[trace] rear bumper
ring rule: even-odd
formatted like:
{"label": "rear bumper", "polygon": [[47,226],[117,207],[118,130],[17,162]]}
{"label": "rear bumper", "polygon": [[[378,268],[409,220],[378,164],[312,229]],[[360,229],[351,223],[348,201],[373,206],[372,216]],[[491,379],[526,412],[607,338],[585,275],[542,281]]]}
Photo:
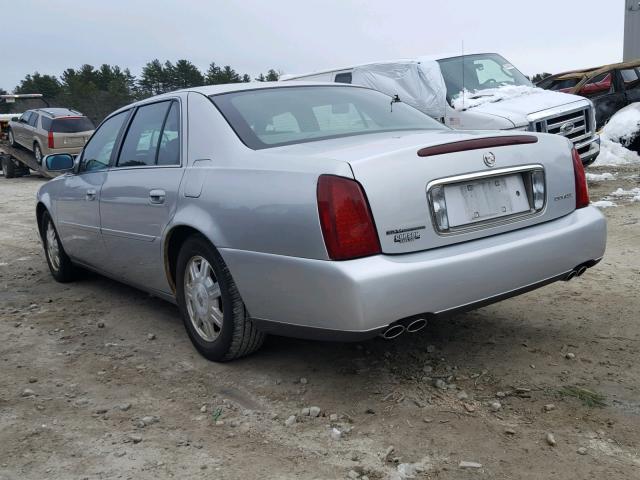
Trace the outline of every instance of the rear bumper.
{"label": "rear bumper", "polygon": [[405,255],[382,255],[342,262],[315,260],[225,249],[219,250],[227,263],[250,313],[263,330],[300,337],[352,339],[374,336],[394,321],[417,315],[435,315],[496,301],[562,278],[579,265],[599,260],[604,254],[606,242],[606,222],[601,213],[593,207],[586,207],[556,220],[524,229],[451,246]]}
{"label": "rear bumper", "polygon": [[65,153],[73,155],[77,155],[81,152],[84,147],[82,146],[76,146],[72,147],[66,147],[56,148],[52,149],[47,147],[42,149],[42,154],[44,155]]}

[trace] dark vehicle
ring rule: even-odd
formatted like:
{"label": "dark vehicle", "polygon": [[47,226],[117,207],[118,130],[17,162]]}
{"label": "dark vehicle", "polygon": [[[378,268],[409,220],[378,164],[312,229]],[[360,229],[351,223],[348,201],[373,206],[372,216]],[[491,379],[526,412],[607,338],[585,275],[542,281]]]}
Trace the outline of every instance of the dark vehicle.
{"label": "dark vehicle", "polygon": [[618,111],[629,104],[640,101],[640,59],[632,62],[614,64],[582,70],[578,70],[552,75],[538,82],[537,86],[541,88],[580,95],[590,99],[594,104],[596,111],[596,127],[600,128]]}

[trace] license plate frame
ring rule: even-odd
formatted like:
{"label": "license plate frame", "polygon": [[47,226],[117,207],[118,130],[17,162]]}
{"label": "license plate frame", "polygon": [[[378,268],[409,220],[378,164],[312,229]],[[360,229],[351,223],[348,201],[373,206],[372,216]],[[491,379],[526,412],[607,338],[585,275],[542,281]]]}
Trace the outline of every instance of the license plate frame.
{"label": "license plate frame", "polygon": [[502,218],[531,211],[531,205],[528,198],[522,174],[518,173],[473,180],[444,186],[445,198],[447,205],[448,222],[451,228],[463,227],[478,223]]}
{"label": "license plate frame", "polygon": [[[546,185],[545,170],[542,164],[527,164],[521,166],[500,168],[490,171],[475,172],[436,179],[429,182],[426,187],[427,198],[430,213],[435,232],[442,236],[455,235],[518,221],[529,217],[541,215],[546,210]],[[454,187],[492,180],[519,174],[523,183],[528,203],[523,203],[519,208],[515,208],[510,212],[503,212],[505,215],[487,215],[470,222],[453,219],[454,226],[449,224],[449,216],[450,210],[445,199],[445,188],[450,191],[450,187]],[[536,178],[535,189],[534,188],[534,178]]]}

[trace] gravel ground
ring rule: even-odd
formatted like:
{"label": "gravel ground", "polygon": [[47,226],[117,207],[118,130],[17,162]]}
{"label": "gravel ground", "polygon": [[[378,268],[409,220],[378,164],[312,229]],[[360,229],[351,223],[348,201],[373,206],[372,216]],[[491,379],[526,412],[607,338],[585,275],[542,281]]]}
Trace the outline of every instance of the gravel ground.
{"label": "gravel ground", "polygon": [[[640,203],[616,196],[617,207],[604,209],[609,221],[609,243],[605,259],[579,279],[559,283],[452,319],[433,322],[424,331],[388,342],[379,339],[359,344],[324,343],[272,337],[256,355],[228,364],[210,363],[197,354],[187,338],[176,308],[144,293],[93,274],[67,285],[57,284],[49,275],[34,224],[34,194],[44,180],[36,176],[0,181],[0,479],[159,479],[347,478],[518,479],[628,479],[640,477],[640,392],[638,311]],[[615,179],[592,184],[592,200],[600,200],[618,188],[639,187],[639,170],[602,168],[589,171],[615,173]]]}

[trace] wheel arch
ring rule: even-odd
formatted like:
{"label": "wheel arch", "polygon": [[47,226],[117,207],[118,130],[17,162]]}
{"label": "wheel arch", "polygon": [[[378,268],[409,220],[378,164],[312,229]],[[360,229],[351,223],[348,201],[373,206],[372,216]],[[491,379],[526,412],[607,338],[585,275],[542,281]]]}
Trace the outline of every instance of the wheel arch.
{"label": "wheel arch", "polygon": [[41,240],[43,237],[44,233],[42,227],[42,220],[45,213],[46,211],[51,217],[51,213],[48,210],[47,206],[42,201],[38,201],[36,208],[36,213],[37,225]]}
{"label": "wheel arch", "polygon": [[200,235],[205,238],[215,247],[208,237],[200,230],[192,226],[183,224],[172,227],[165,236],[164,247],[164,259],[165,269],[167,276],[167,280],[170,287],[174,294],[176,293],[176,271],[178,255],[181,247],[188,238],[194,235]]}

